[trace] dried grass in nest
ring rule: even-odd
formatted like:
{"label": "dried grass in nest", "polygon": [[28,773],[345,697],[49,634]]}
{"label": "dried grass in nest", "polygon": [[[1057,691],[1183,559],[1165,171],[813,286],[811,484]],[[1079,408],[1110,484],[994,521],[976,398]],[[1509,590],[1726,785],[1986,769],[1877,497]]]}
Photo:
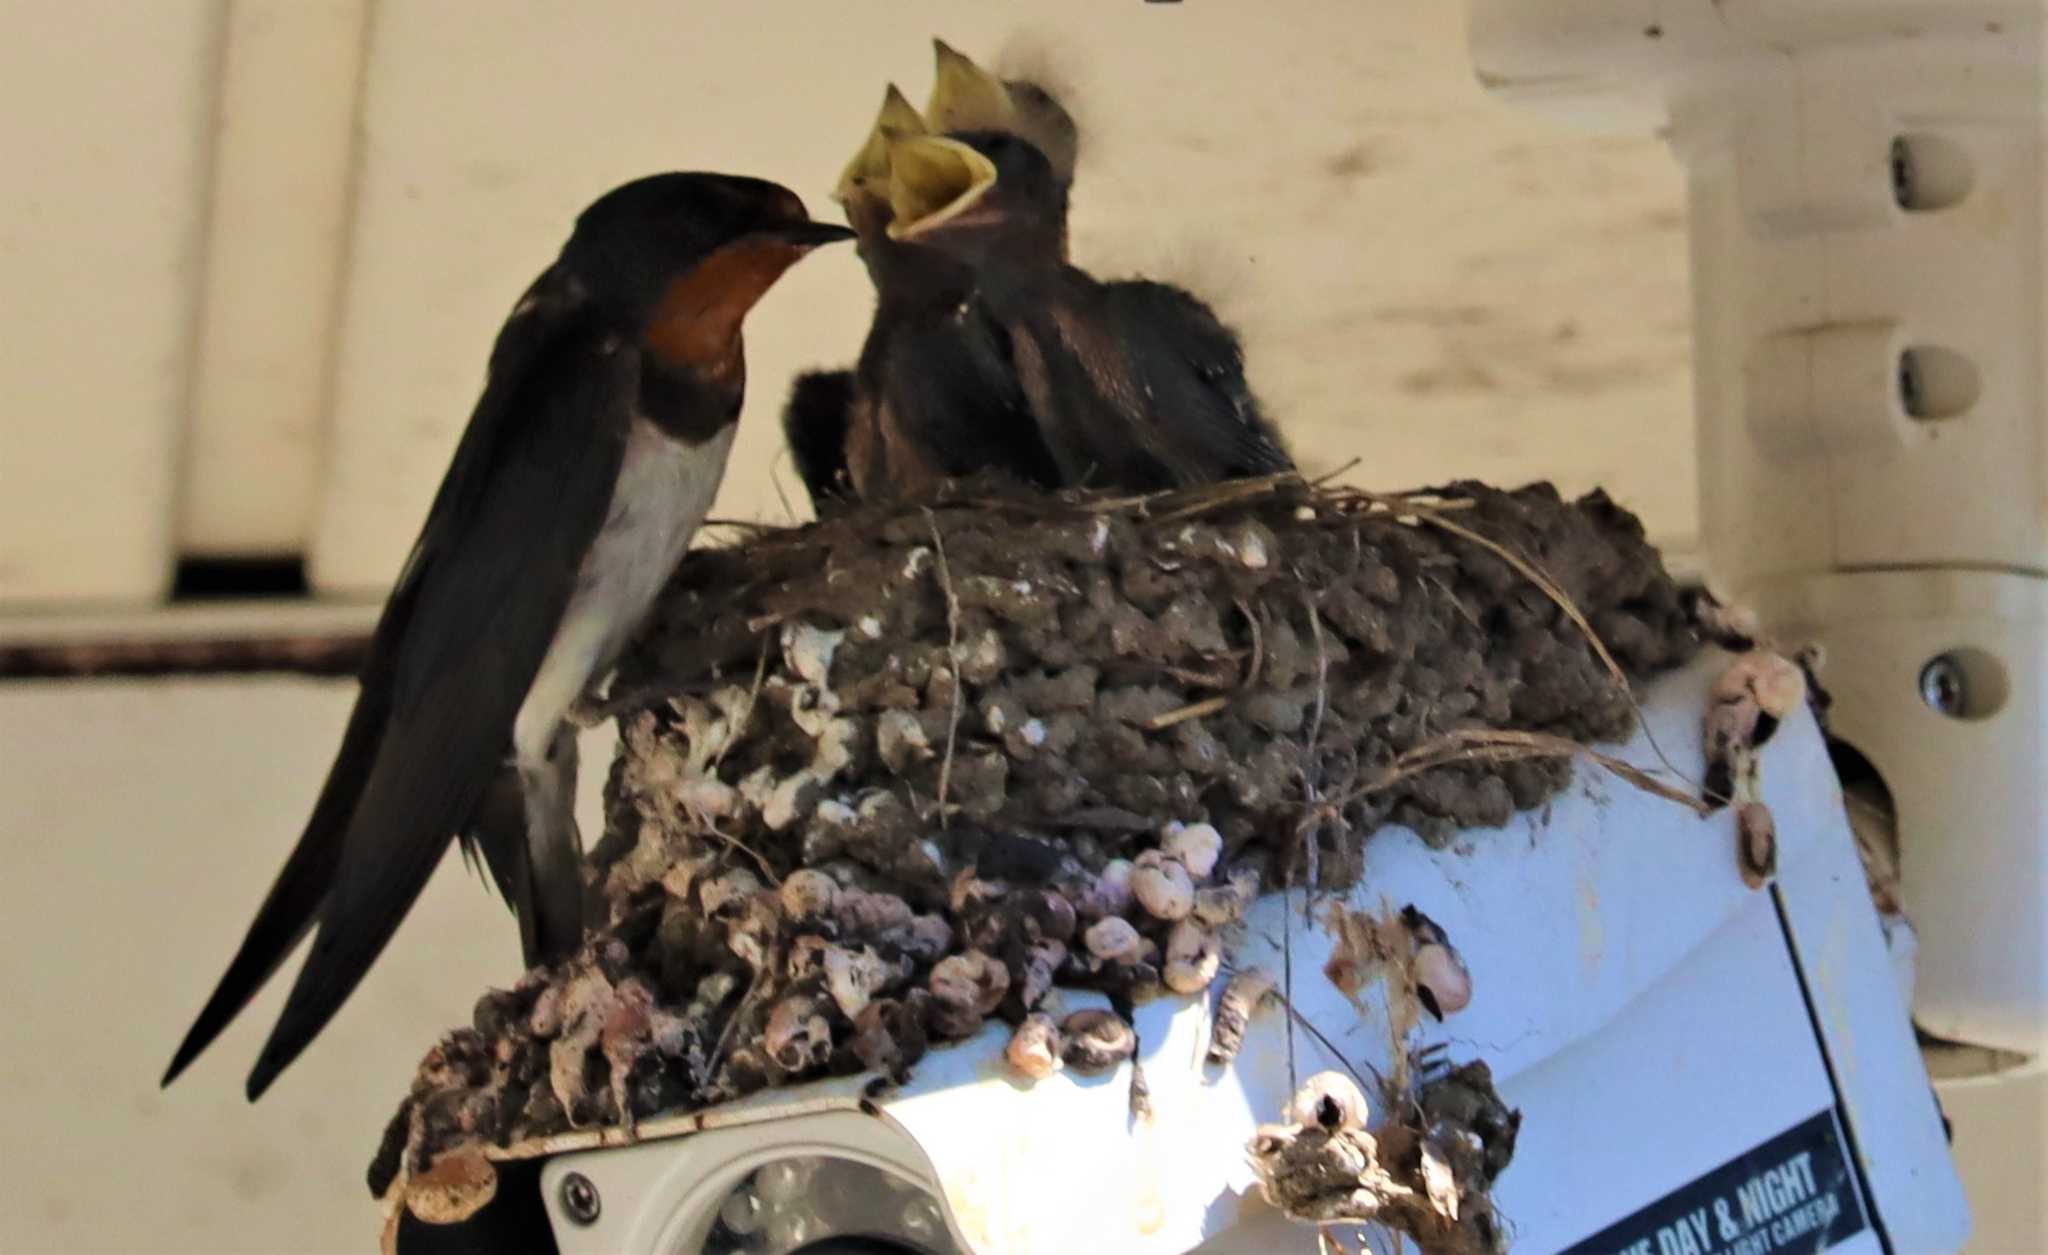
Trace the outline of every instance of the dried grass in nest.
{"label": "dried grass in nest", "polygon": [[[452,1147],[497,1145],[716,1103],[759,1087],[830,1073],[907,1071],[930,1044],[965,1037],[992,1016],[1024,1024],[1055,984],[1105,990],[1117,1005],[1211,981],[1254,892],[1287,884],[1340,889],[1357,879],[1364,837],[1392,822],[1439,841],[1541,803],[1563,785],[1578,754],[1663,797],[1692,801],[1678,782],[1587,748],[1626,737],[1635,723],[1629,682],[1687,661],[1700,641],[1682,598],[1633,518],[1598,494],[1567,504],[1545,484],[1509,493],[1474,483],[1396,497],[1279,478],[1142,497],[1028,496],[973,482],[926,506],[861,511],[802,528],[741,527],[735,544],[692,554],[613,684],[623,743],[607,792],[607,830],[588,863],[593,906],[607,922],[578,961],[485,996],[473,1028],[449,1036],[429,1059],[371,1176],[377,1191]],[[1035,1016],[1029,1067],[1107,1066],[1100,1033],[1079,1044]]]}

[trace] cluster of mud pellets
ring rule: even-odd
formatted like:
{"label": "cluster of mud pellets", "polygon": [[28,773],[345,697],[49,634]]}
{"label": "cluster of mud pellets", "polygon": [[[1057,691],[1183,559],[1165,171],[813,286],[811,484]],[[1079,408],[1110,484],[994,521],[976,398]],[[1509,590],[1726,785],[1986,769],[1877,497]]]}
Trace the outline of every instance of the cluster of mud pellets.
{"label": "cluster of mud pellets", "polygon": [[[1701,644],[1692,613],[1633,519],[1599,494],[1568,504],[1545,484],[1510,493],[1466,483],[1398,502],[1289,481],[1135,502],[1021,500],[975,485],[930,508],[853,515],[693,554],[611,688],[623,740],[607,790],[607,826],[586,867],[596,931],[578,959],[483,996],[473,1021],[430,1051],[370,1173],[379,1195],[456,1149],[498,1148],[715,1104],[763,1087],[837,1073],[901,1078],[931,1046],[975,1035],[993,1017],[1013,1027],[1008,1062],[1025,1077],[1114,1068],[1137,1049],[1127,1010],[1154,995],[1201,995],[1220,978],[1240,916],[1259,892],[1285,884],[1341,890],[1357,879],[1362,840],[1389,822],[1439,841],[1544,802],[1570,777],[1568,758],[1469,756],[1404,773],[1404,755],[1464,728],[1520,730],[1586,744],[1627,737],[1634,707],[1586,629],[1633,680],[1685,662]],[[1054,1018],[1044,1000],[1055,986],[1103,991],[1112,1007]],[[1248,973],[1218,1018],[1219,1037],[1235,1037],[1263,991]],[[1482,1195],[1500,1163],[1448,1161]],[[1357,1149],[1356,1130],[1309,1123],[1323,1144]]]}

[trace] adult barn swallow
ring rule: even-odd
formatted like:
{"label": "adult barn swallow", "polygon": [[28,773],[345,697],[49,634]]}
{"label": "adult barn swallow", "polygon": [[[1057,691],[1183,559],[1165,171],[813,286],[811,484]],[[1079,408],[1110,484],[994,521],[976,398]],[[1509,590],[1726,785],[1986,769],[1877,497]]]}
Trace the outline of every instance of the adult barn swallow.
{"label": "adult barn swallow", "polygon": [[[876,313],[854,371],[817,373],[800,378],[784,414],[785,433],[816,508],[825,511],[848,495],[864,500],[903,499],[927,494],[944,480],[995,469],[1040,487],[1057,486],[1057,470],[1034,429],[999,330],[970,299],[974,277],[959,262],[935,250],[903,246],[890,236],[887,159],[891,138],[923,130],[923,120],[898,90],[891,85],[869,136],[838,182],[835,195],[843,205],[876,292]],[[836,440],[840,457],[828,456]]]}
{"label": "adult barn swallow", "polygon": [[1052,455],[1062,484],[1148,491],[1292,471],[1294,464],[1249,389],[1240,344],[1206,305],[1181,288],[1150,281],[1101,282],[1065,261],[1067,182],[1044,153],[1017,134],[986,131],[899,136],[888,146],[890,238],[898,247],[936,254],[961,265],[972,277],[972,303],[996,324],[1040,438]]}
{"label": "adult barn swallow", "polygon": [[246,1085],[255,1100],[328,1022],[382,951],[454,837],[486,863],[517,914],[529,963],[562,956],[581,942],[582,888],[572,808],[576,745],[567,712],[609,668],[688,546],[722,479],[744,391],[742,319],[767,288],[809,249],[853,233],[811,220],[792,191],[755,178],[666,173],[622,185],[583,211],[558,259],[528,288],[495,342],[484,390],[373,636],[358,698],[309,821],[235,957],[166,1071],[167,1085],[218,1035],[310,930],[314,945]]}

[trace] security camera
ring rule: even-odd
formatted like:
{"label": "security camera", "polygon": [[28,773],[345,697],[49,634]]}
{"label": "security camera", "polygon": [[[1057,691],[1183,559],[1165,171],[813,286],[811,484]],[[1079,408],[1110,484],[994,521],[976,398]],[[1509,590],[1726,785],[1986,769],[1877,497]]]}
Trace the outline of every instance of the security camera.
{"label": "security camera", "polygon": [[[1905,1008],[1910,971],[1909,929],[1879,927],[1822,735],[1802,710],[1765,747],[1761,789],[1779,834],[1776,879],[1752,889],[1738,868],[1736,820],[1725,810],[1703,818],[1586,763],[1551,807],[1434,848],[1398,829],[1368,841],[1360,884],[1339,899],[1270,893],[1253,904],[1232,963],[1273,973],[1280,992],[1252,1016],[1234,1059],[1209,1063],[1218,1014],[1207,998],[1163,997],[1135,1008],[1136,1057],[1100,1074],[1019,1078],[1005,1062],[1006,1026],[926,1055],[900,1087],[859,1075],[764,1091],[717,1108],[641,1122],[631,1142],[616,1131],[564,1137],[536,1171],[502,1171],[499,1198],[470,1223],[523,1215],[566,1255],[790,1255],[795,1252],[1033,1253],[1312,1252],[1318,1239],[1265,1200],[1247,1149],[1312,1073],[1340,1071],[1381,1107],[1400,1076],[1480,1058],[1522,1122],[1512,1161],[1491,1185],[1491,1201],[1515,1250],[1647,1253],[1808,1248],[1958,1250],[1967,1234],[1967,1212]],[[1455,950],[1470,987],[1406,1025],[1382,984],[1346,989],[1350,920],[1402,920],[1412,912]],[[1631,762],[1701,763],[1701,709],[1727,658],[1709,656],[1653,686],[1635,742],[1613,752]],[[407,1220],[398,1249],[460,1238]],[[1057,990],[1061,1014],[1107,1003],[1097,994]],[[1141,1075],[1148,1113],[1133,1114],[1133,1087]]]}

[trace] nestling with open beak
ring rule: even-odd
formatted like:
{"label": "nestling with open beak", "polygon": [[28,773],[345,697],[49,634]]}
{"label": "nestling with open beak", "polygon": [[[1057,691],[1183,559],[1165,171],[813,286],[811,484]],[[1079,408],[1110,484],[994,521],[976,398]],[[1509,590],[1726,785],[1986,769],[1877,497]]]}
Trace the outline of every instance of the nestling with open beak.
{"label": "nestling with open beak", "polygon": [[1079,149],[1078,129],[1066,109],[1042,85],[1023,79],[1002,80],[944,42],[934,38],[935,83],[922,116],[893,84],[866,139],[834,191],[861,240],[859,247],[878,295],[876,317],[856,370],[814,371],[798,377],[785,409],[784,425],[793,460],[818,512],[827,513],[864,494],[871,499],[898,499],[926,494],[947,478],[995,469],[1038,487],[1058,487],[1058,471],[1028,422],[1026,404],[992,328],[979,324],[967,301],[972,279],[934,254],[897,247],[889,238],[887,136],[964,129],[1008,130],[1020,134],[1049,154],[1063,181],[1071,182]]}
{"label": "nestling with open beak", "polygon": [[786,436],[816,510],[828,512],[843,499],[894,500],[927,495],[947,479],[996,469],[1038,488],[1057,487],[1057,469],[1037,436],[998,329],[971,301],[972,277],[960,263],[934,251],[901,245],[889,235],[888,152],[892,137],[922,132],[923,120],[898,90],[891,85],[868,137],[840,179],[835,195],[843,203],[876,292],[876,313],[855,370],[811,373],[797,379],[783,417]]}
{"label": "nestling with open beak", "polygon": [[[1045,488],[1081,484],[1139,490],[1291,470],[1293,465],[1250,394],[1236,337],[1202,303],[1178,287],[1141,280],[1101,283],[1067,266],[1066,208],[1079,148],[1078,130],[1060,102],[1034,82],[998,78],[936,39],[937,78],[924,116],[893,89],[838,188],[878,291],[878,312],[857,372],[819,372],[800,379],[785,416],[785,430],[815,504],[921,495],[949,477],[994,467]],[[1105,431],[1099,445],[1078,438],[1072,426],[1102,419],[1155,430],[1140,443],[1187,442],[1167,456],[1101,456],[1131,442]],[[1042,168],[1021,157],[1008,186],[987,202],[998,172],[976,145],[1004,142],[1042,157]],[[1074,333],[1039,343],[1025,314],[1034,300]],[[1083,395],[1061,399],[1052,375],[1087,375]],[[1000,315],[987,298],[989,286],[1009,296]],[[826,456],[836,440],[847,456]]]}
{"label": "nestling with open beak", "polygon": [[1293,463],[1250,392],[1237,339],[1204,304],[1178,287],[1147,281],[1103,283],[1065,262],[1066,185],[1044,153],[1012,133],[970,132],[951,136],[897,136],[888,147],[890,236],[896,242],[955,260],[972,276],[973,303],[999,326],[1039,435],[1058,466],[1061,484],[1148,491],[1293,471]]}
{"label": "nestling with open beak", "polygon": [[482,395],[376,629],[343,741],[307,825],[233,960],[166,1071],[166,1085],[218,1036],[310,931],[315,942],[246,1086],[256,1099],[338,1011],[397,929],[453,839],[484,861],[518,918],[527,963],[554,961],[576,950],[583,932],[580,844],[572,813],[577,748],[568,712],[607,673],[687,548],[720,484],[744,393],[743,317],[784,270],[817,245],[853,236],[846,228],[814,222],[790,190],[755,178],[667,173],[622,185],[584,210],[560,255],[521,297],[495,342]]}
{"label": "nestling with open beak", "polygon": [[1027,79],[1001,79],[939,39],[934,39],[935,83],[924,113],[922,130],[939,135],[973,132],[1001,132],[1025,140],[1045,155],[1059,184],[1070,188],[1075,177],[1080,145],[1079,129],[1069,112],[1045,87]]}

